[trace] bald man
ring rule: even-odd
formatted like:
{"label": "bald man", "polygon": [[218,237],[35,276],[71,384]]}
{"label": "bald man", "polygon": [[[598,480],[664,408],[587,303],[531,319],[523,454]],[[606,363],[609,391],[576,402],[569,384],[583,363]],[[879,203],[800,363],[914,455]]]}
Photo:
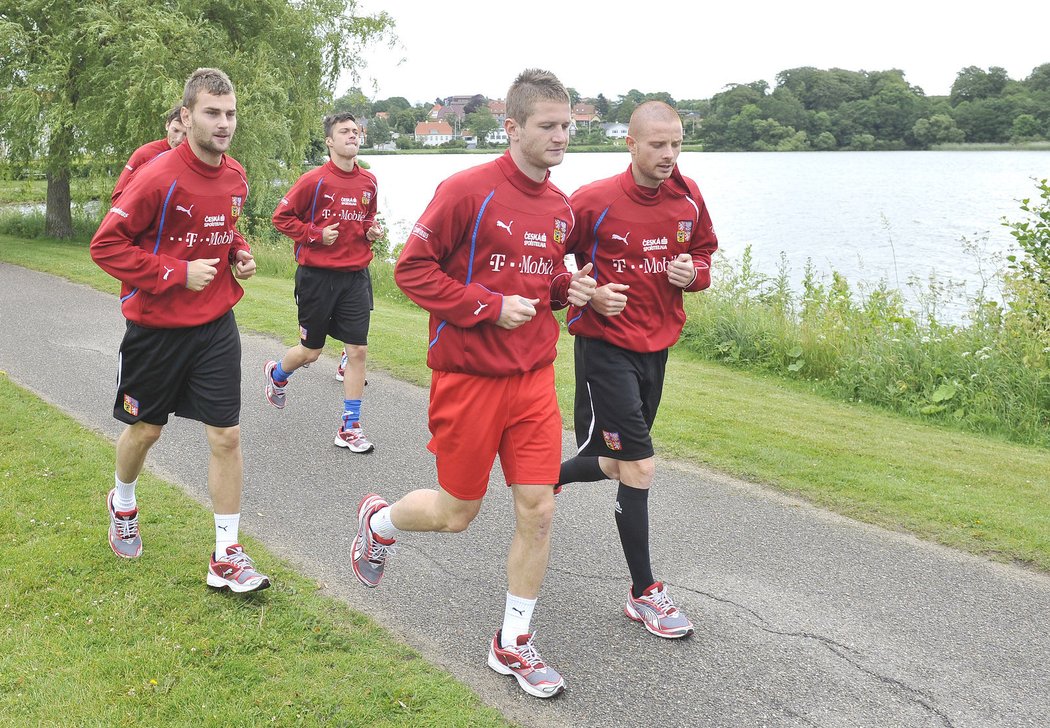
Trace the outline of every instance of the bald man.
{"label": "bald man", "polygon": [[693,633],[693,623],[673,604],[665,584],[653,577],[649,551],[648,494],[654,478],[654,451],[650,434],[661,398],[668,349],[677,342],[686,320],[682,294],[710,287],[710,262],[718,243],[703,199],[695,182],[680,173],[677,163],[684,136],[679,114],[666,103],[652,101],[641,104],[631,116],[626,142],[632,161],[625,172],[581,187],[569,200],[578,221],[566,245],[581,268],[590,262],[597,289],[588,305],[568,309],[568,331],[575,336],[575,429],[579,454],[561,465],[558,489],[565,483],[611,479],[619,481],[613,514],[632,581],[623,611],[653,634],[665,638],[683,638]]}

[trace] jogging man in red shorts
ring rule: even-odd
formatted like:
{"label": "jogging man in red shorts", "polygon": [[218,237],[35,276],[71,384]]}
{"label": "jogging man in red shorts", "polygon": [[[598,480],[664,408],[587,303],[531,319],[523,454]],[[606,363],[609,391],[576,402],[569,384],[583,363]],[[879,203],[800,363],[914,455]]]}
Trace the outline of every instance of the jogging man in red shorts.
{"label": "jogging man in red shorts", "polygon": [[325,141],[331,157],[327,163],[302,175],[279,203],[272,217],[275,228],[293,241],[293,252],[298,266],[295,279],[295,298],[298,308],[300,343],[288,350],[279,361],[269,361],[264,365],[265,397],[278,410],[286,405],[288,379],[296,370],[317,360],[329,335],[344,343],[343,361],[338,377],[343,380],[344,400],[342,419],[333,444],[359,454],[374,451],[361,426],[362,395],[364,390],[368,332],[373,301],[369,264],[373,257],[371,243],[384,234],[377,222],[377,185],[375,176],[357,164],[361,131],[353,115],[343,111],[324,118]]}
{"label": "jogging man in red shorts", "polygon": [[598,287],[588,306],[567,312],[568,330],[575,335],[575,428],[579,454],[562,464],[559,483],[619,479],[614,516],[632,581],[624,612],[652,633],[665,638],[687,637],[694,630],[690,620],[675,607],[664,584],[653,577],[649,551],[648,493],[654,477],[654,452],[650,434],[661,398],[668,350],[678,339],[686,319],[682,292],[703,290],[710,286],[710,261],[718,243],[703,199],[694,181],[681,175],[676,164],[683,138],[681,119],[672,106],[656,101],[640,104],[630,119],[627,143],[632,162],[624,173],[581,187],[570,199],[578,222],[568,244],[579,265],[591,263]]}
{"label": "jogging man in red shorts", "polygon": [[532,69],[522,73],[508,91],[506,128],[511,148],[499,159],[461,172],[444,181],[413,230],[395,269],[395,280],[408,296],[431,314],[428,364],[433,371],[429,405],[430,449],[436,456],[439,490],[413,490],[391,506],[377,494],[366,495],[359,508],[359,529],[353,545],[353,569],[365,586],[377,587],[396,537],[403,531],[462,532],[478,514],[497,453],[515,502],[516,527],[507,562],[508,587],[503,624],[489,643],[488,665],[498,672],[513,675],[523,690],[542,699],[555,696],[565,688],[561,675],[541,659],[528,629],[547,565],[562,433],[553,369],[559,327],[551,310],[587,303],[594,290],[588,267],[573,275],[563,269],[564,245],[575,224],[567,198],[548,181],[549,169],[563,161],[571,117],[567,91],[552,73]]}
{"label": "jogging man in red shorts", "polygon": [[171,413],[203,422],[210,449],[208,484],[214,512],[215,544],[206,577],[207,585],[242,592],[264,589],[270,584],[237,542],[243,484],[243,465],[239,430],[241,342],[232,309],[244,293],[237,280],[253,276],[257,265],[236,226],[248,192],[243,167],[226,154],[236,128],[236,99],[231,81],[220,69],[201,68],[186,81],[181,116],[188,140],[135,174],[91,241],[91,257],[103,270],[121,281],[121,305],[128,325],[120,349],[114,416],[128,425],[117,440],[115,486],[107,496],[110,547],[118,557],[135,558],[142,553],[135,488],[148,451],[158,439]]}
{"label": "jogging man in red shorts", "polygon": [[111,202],[114,203],[123,191],[131,177],[139,168],[159,155],[180,145],[186,139],[186,130],[181,121],[181,103],[168,112],[165,122],[166,138],[153,141],[141,146],[133,152],[121,172],[111,195]]}

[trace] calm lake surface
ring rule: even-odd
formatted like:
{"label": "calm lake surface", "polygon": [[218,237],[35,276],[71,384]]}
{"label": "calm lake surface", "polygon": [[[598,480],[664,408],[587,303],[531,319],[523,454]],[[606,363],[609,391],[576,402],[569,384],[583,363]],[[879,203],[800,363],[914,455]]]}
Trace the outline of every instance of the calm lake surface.
{"label": "calm lake surface", "polygon": [[[682,171],[697,180],[714,222],[721,249],[730,262],[738,261],[746,245],[751,245],[755,267],[774,276],[784,253],[796,291],[808,258],[819,274],[842,273],[852,284],[874,284],[883,279],[892,287],[899,287],[910,302],[916,300],[908,278],[962,283],[972,293],[982,281],[974,254],[964,249],[963,238],[980,242],[985,272],[1001,264],[994,259],[1016,248],[1001,219],[1021,220],[1018,200],[1037,196],[1034,178],[1050,178],[1050,151],[976,151],[966,152],[715,153],[683,153],[678,161]],[[403,240],[440,181],[457,171],[496,158],[492,155],[431,155],[363,156],[379,180],[379,208],[397,239]],[[589,181],[613,175],[625,170],[630,156],[623,154],[568,154],[563,164],[552,170],[552,181],[568,194]]]}

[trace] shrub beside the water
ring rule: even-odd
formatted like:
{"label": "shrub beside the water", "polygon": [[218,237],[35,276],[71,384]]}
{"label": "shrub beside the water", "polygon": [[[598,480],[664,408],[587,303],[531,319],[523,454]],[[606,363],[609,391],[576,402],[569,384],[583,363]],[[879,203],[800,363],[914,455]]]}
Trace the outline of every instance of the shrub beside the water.
{"label": "shrub beside the water", "polygon": [[[882,281],[874,285],[850,285],[841,274],[819,277],[807,261],[800,293],[792,290],[786,259],[782,256],[779,273],[773,277],[757,272],[748,247],[736,266],[721,258],[714,267],[715,281],[709,291],[686,297],[688,319],[681,344],[701,356],[741,368],[758,370],[807,383],[832,396],[872,404],[954,427],[1002,436],[1016,441],[1050,447],[1050,186],[1042,180],[1039,200],[1022,200],[1023,220],[1003,221],[1017,240],[1021,254],[1008,257],[1009,266],[986,273],[984,288],[962,303],[966,311],[962,324],[943,321],[941,314],[959,292],[949,282],[909,280],[920,307],[910,311],[899,290]],[[292,278],[295,269],[290,240],[271,232],[249,236],[261,275]],[[407,302],[393,280],[393,262],[400,250],[388,236],[376,242],[376,259],[372,266],[373,287],[376,298]],[[0,212],[0,233],[30,239],[44,235],[43,213]],[[75,237],[86,245],[97,226],[100,214],[79,205],[74,214]],[[991,263],[972,242],[965,241],[981,271]],[[257,230],[264,227],[260,211],[257,219],[245,226]],[[998,295],[985,295],[992,288]]]}
{"label": "shrub beside the water", "polygon": [[1003,294],[994,301],[982,290],[965,302],[967,310],[964,323],[945,323],[937,316],[955,290],[938,280],[910,282],[919,292],[920,311],[909,311],[900,292],[881,282],[873,286],[850,286],[842,275],[833,272],[829,280],[818,278],[807,261],[800,294],[792,291],[784,258],[776,278],[755,271],[749,247],[735,267],[722,259],[715,267],[716,279],[709,292],[687,298],[689,318],[683,337],[684,345],[704,357],[744,368],[755,368],[784,377],[815,383],[821,390],[852,401],[866,402],[918,417],[1042,446],[1050,446],[1050,187],[1041,182],[1041,202],[1024,201],[1022,209],[1029,217],[1021,222],[1004,221],[1018,240],[1023,255],[1013,258],[1010,269],[993,272],[987,286],[994,284]]}

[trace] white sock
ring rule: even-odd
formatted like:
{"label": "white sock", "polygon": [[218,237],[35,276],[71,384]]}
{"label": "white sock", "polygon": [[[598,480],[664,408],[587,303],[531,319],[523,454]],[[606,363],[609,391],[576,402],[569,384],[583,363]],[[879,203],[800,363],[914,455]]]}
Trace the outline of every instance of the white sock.
{"label": "white sock", "polygon": [[227,547],[238,543],[238,533],[240,513],[234,514],[214,514],[216,541],[215,552],[216,558],[220,557],[226,554]]}
{"label": "white sock", "polygon": [[506,604],[503,624],[501,632],[501,646],[506,647],[515,645],[518,636],[528,634],[533,611],[537,601],[536,599],[527,599],[515,596],[508,592],[506,598]]}
{"label": "white sock", "polygon": [[400,531],[392,524],[391,517],[391,507],[387,506],[373,514],[370,520],[370,527],[375,534],[389,540],[395,540]]}
{"label": "white sock", "polygon": [[133,511],[136,507],[135,489],[137,484],[137,478],[130,483],[124,483],[115,475],[115,485],[116,489],[113,499],[113,507],[114,511]]}

